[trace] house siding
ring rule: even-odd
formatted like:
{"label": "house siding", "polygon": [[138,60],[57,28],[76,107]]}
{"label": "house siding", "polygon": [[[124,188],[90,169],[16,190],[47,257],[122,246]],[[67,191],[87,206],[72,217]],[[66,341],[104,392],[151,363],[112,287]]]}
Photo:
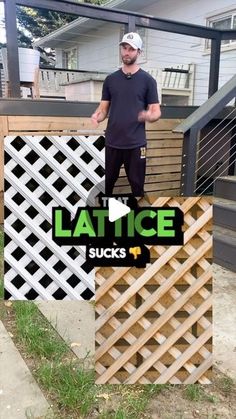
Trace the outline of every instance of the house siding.
{"label": "house siding", "polygon": [[[195,63],[195,80],[193,105],[199,106],[207,99],[208,95],[209,70],[210,56],[205,50],[205,40],[198,38],[157,31],[149,31],[148,44],[148,64],[152,67],[156,64],[161,67],[169,66],[177,64],[182,64]],[[206,26],[206,22],[207,18],[223,13],[229,10],[236,10],[236,4],[232,4],[232,0],[199,0],[194,2],[191,0],[160,0],[153,5],[142,9],[139,13],[151,14],[166,19]],[[236,39],[235,42],[235,49],[227,51],[222,51],[221,60],[219,82],[219,87],[226,83],[235,73],[236,63]]]}
{"label": "house siding", "polygon": [[84,35],[80,35],[78,49],[79,47],[79,53],[78,68],[83,70],[98,71],[105,71],[109,72],[113,71],[117,69],[119,65],[119,48],[115,46],[117,46],[119,42],[120,38],[120,25],[109,24],[105,24],[97,29],[89,31],[89,36]]}
{"label": "house siding", "polygon": [[56,67],[62,68],[63,67],[62,56],[62,49],[57,48],[56,50],[55,48],[56,63]]}
{"label": "house siding", "polygon": [[[195,78],[193,100],[192,104],[197,106],[202,104],[208,97],[210,55],[205,48],[205,39],[159,31],[151,30],[147,30],[147,43],[146,60],[141,65],[144,69],[153,70],[185,64],[195,63]],[[104,24],[78,37],[78,69],[96,71],[104,71],[111,72],[117,69],[120,63],[119,58],[119,50],[118,45],[120,37],[121,25],[113,24],[104,23]],[[219,14],[227,10],[232,10],[233,6],[231,0],[199,0],[194,2],[191,0],[161,0],[156,2],[151,6],[139,10],[140,13],[153,15],[161,18],[202,25],[206,26],[206,18],[211,16]],[[235,49],[228,51],[222,51],[219,82],[219,88],[234,75],[236,66],[236,58]],[[57,53],[57,66],[61,60],[61,53],[58,48]]]}

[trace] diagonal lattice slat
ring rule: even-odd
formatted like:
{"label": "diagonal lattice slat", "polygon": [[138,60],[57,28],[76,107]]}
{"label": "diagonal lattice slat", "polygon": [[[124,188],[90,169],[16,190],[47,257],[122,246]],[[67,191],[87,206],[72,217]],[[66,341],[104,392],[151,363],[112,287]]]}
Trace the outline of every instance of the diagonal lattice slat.
{"label": "diagonal lattice slat", "polygon": [[52,239],[51,225],[52,207],[62,206],[68,209],[73,217],[78,207],[93,204],[89,197],[89,193],[94,186],[100,185],[104,177],[104,137],[98,136],[15,136],[9,136],[4,138],[5,160],[4,176],[5,180],[5,219],[4,223],[5,239],[5,272],[4,281],[6,298],[15,299],[49,300],[58,299],[72,300],[77,299],[91,299],[94,295],[94,283],[95,273],[93,267],[85,261],[85,250],[83,246],[58,246]]}
{"label": "diagonal lattice slat", "polygon": [[211,320],[212,298],[211,288],[212,282],[211,260],[212,256],[212,205],[210,199],[196,197],[192,198],[158,198],[153,202],[153,206],[179,206],[184,213],[184,245],[167,247],[161,246],[150,246],[152,264],[143,269],[129,268],[98,268],[96,272],[96,309],[97,313],[96,328],[96,360],[97,384],[110,383],[170,383],[174,384],[199,382],[203,384],[210,383],[212,360],[212,324]]}

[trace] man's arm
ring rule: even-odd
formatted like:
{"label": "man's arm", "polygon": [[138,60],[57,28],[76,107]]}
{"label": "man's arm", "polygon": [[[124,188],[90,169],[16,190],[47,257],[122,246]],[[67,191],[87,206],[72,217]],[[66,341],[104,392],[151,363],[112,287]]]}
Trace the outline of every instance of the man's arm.
{"label": "man's arm", "polygon": [[150,122],[154,122],[158,120],[161,116],[160,104],[158,103],[153,103],[155,104],[150,104],[148,105],[148,109],[145,111],[141,111],[138,116],[138,120],[141,122],[146,122],[144,121]]}
{"label": "man's arm", "polygon": [[110,101],[108,101],[102,100],[99,105],[95,112],[92,114],[91,119],[92,123],[97,127],[100,122],[104,121],[107,116],[109,109],[110,105]]}

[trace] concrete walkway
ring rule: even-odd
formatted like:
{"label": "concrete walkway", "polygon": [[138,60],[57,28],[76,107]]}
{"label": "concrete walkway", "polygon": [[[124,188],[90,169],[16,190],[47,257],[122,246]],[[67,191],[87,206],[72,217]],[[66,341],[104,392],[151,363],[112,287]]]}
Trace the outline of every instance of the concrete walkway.
{"label": "concrete walkway", "polygon": [[6,330],[1,321],[0,322],[0,417],[6,419],[29,419],[44,418],[49,410],[49,406],[40,389],[36,383],[29,370]]}
{"label": "concrete walkway", "polygon": [[85,301],[50,301],[48,302],[41,302],[37,303],[38,307],[42,313],[57,331],[62,338],[66,341],[78,358],[82,359],[86,357],[88,361],[87,366],[93,366],[93,360],[95,352],[95,312],[93,303]]}
{"label": "concrete walkway", "polygon": [[236,380],[236,273],[230,271],[215,264],[213,265],[214,281],[214,310],[213,315],[214,333],[214,337],[213,341],[214,345],[214,362],[218,368],[232,378]]}

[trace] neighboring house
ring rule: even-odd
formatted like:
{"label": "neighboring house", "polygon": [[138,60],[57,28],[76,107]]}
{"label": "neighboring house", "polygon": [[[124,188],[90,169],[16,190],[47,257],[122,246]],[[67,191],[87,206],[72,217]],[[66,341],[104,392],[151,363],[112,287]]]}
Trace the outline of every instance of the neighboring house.
{"label": "neighboring house", "polygon": [[0,50],[0,97],[4,97],[6,94],[6,87],[5,74],[3,68],[2,55]]}
{"label": "neighboring house", "polygon": [[[152,74],[159,82],[159,89],[162,95],[162,104],[200,105],[207,99],[208,93],[209,64],[210,60],[209,40],[142,28],[137,28],[144,41],[144,49],[140,62],[141,66]],[[55,48],[56,54],[56,67],[109,73],[120,67],[119,42],[124,32],[122,25],[115,24],[84,18],[79,18],[34,43],[35,47],[39,46]],[[123,9],[151,15],[161,18],[224,29],[236,29],[236,3],[232,4],[232,0],[195,0],[154,0],[111,0],[106,3],[106,7]],[[92,75],[84,74],[85,79],[81,82],[81,75],[68,73],[64,80],[69,97],[78,100],[99,100],[102,82],[105,76],[100,74],[94,82]],[[222,46],[219,85],[221,86],[235,74],[236,62],[236,40],[232,41],[223,41]],[[173,68],[189,70],[189,73],[175,73],[161,70]],[[61,84],[61,79],[57,80],[57,84]]]}

